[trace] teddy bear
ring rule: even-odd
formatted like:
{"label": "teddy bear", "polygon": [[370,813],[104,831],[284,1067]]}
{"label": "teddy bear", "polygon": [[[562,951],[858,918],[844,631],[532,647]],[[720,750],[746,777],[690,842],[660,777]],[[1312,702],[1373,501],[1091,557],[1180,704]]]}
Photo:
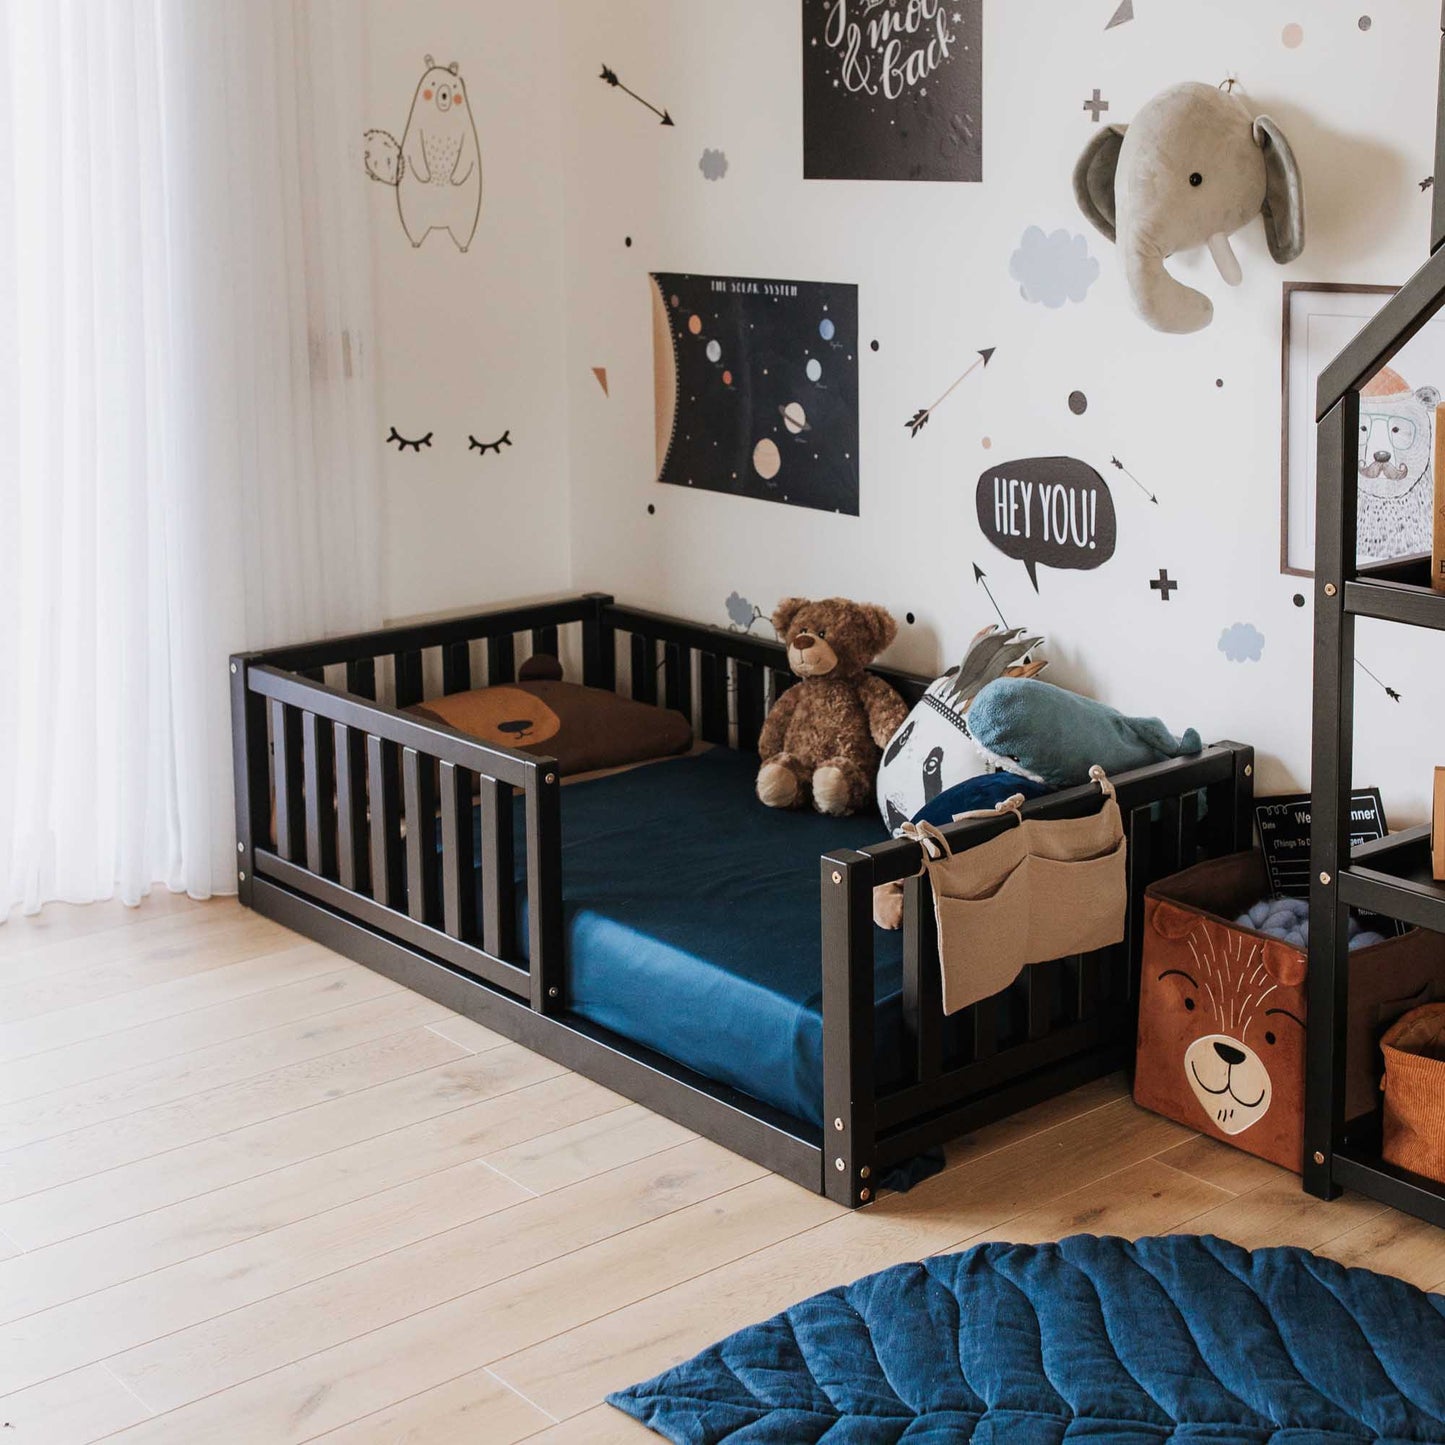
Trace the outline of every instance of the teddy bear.
{"label": "teddy bear", "polygon": [[889,684],[866,671],[869,663],[895,639],[898,624],[884,608],[836,597],[818,601],[794,597],[782,600],[770,619],[785,645],[791,670],[800,679],[777,699],[763,724],[758,745],[762,763],[757,780],[757,795],[765,805],[777,808],[812,808],[826,815],[854,813],[872,802],[881,751],[908,713],[907,704]]}

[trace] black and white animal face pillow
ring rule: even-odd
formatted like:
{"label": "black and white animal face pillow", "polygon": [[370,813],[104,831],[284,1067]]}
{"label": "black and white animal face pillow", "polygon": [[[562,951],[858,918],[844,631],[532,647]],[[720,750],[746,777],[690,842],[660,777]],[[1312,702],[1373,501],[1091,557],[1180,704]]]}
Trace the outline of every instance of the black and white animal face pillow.
{"label": "black and white animal face pillow", "polygon": [[892,834],[943,791],[995,768],[969,736],[966,710],[979,689],[1020,662],[1043,638],[1026,636],[1022,628],[1004,631],[993,625],[976,634],[962,663],[934,681],[886,746],[878,771],[877,792],[880,814]]}

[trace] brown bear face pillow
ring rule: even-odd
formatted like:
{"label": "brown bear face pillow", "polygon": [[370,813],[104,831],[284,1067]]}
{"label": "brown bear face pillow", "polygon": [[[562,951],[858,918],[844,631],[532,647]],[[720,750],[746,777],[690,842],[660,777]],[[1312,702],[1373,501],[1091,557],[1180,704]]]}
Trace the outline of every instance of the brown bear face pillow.
{"label": "brown bear face pillow", "polygon": [[410,710],[418,715],[439,721],[486,743],[555,758],[563,776],[617,767],[684,752],[693,745],[693,732],[686,718],[677,712],[627,699],[614,693],[561,681],[561,670],[554,660],[533,658],[524,664],[519,682],[481,688],[433,699]]}
{"label": "brown bear face pillow", "polygon": [[1305,956],[1293,947],[1151,898],[1145,906],[1150,939],[1142,991],[1135,1097],[1142,1104],[1296,1171],[1300,1168],[1305,1030]]}

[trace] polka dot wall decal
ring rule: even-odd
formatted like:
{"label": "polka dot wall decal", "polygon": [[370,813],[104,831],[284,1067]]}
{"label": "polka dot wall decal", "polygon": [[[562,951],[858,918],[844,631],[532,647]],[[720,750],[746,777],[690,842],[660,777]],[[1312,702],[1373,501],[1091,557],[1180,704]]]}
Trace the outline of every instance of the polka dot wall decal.
{"label": "polka dot wall decal", "polygon": [[1297,23],[1292,22],[1284,26],[1281,35],[1281,39],[1284,46],[1291,49],[1298,48],[1302,43],[1304,36],[1303,27]]}
{"label": "polka dot wall decal", "polygon": [[1082,415],[1087,409],[1088,403],[1086,395],[1081,391],[1075,390],[1068,396],[1068,405],[1071,412],[1076,415]]}
{"label": "polka dot wall decal", "polygon": [[1224,386],[1224,382],[1222,378],[1216,378],[1215,384],[1217,388],[1221,388]]}
{"label": "polka dot wall decal", "polygon": [[914,613],[910,611],[905,614],[905,619],[907,624],[912,625],[915,623],[916,619]]}
{"label": "polka dot wall decal", "polygon": [[647,507],[647,511],[648,515],[655,515],[656,511],[656,508],[654,504],[649,504]]}
{"label": "polka dot wall decal", "polygon": [[630,248],[633,243],[632,236],[625,236],[625,246]]}
{"label": "polka dot wall decal", "polygon": [[1302,593],[1295,593],[1292,599],[1294,607],[1304,608],[1306,600]]}
{"label": "polka dot wall decal", "polygon": [[981,443],[984,449],[990,449],[992,445],[991,437],[986,436],[982,438]]}
{"label": "polka dot wall decal", "polygon": [[1360,15],[1358,22],[1358,27],[1361,32],[1367,32],[1371,29],[1372,23],[1372,17],[1368,15]]}
{"label": "polka dot wall decal", "polygon": [[880,347],[880,344],[877,339],[873,339],[870,343],[870,349],[875,352],[879,351]]}

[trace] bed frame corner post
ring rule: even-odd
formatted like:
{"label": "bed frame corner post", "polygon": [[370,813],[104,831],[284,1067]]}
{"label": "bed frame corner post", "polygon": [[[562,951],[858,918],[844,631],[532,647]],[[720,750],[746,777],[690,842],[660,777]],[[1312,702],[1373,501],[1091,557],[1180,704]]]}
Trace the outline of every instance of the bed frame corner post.
{"label": "bed frame corner post", "polygon": [[255,838],[269,839],[270,778],[265,698],[248,688],[248,655],[236,654],[229,658],[234,786],[235,827],[237,846],[236,872],[238,901],[244,906],[252,907]]}
{"label": "bed frame corner post", "polygon": [[562,882],[562,851],[559,770],[555,759],[541,758],[531,766],[525,790],[525,821],[530,980],[530,1005],[535,1012],[555,1015],[566,1007]]}
{"label": "bed frame corner post", "polygon": [[583,598],[588,604],[588,610],[583,620],[583,680],[585,685],[611,692],[616,688],[615,632],[608,612],[615,600],[610,594],[590,593]]}
{"label": "bed frame corner post", "polygon": [[823,1072],[822,1171],[821,1192],[836,1202],[853,1208],[869,1202],[876,1196],[874,1037],[874,951],[872,903],[874,864],[870,856],[842,849],[821,859]]}

